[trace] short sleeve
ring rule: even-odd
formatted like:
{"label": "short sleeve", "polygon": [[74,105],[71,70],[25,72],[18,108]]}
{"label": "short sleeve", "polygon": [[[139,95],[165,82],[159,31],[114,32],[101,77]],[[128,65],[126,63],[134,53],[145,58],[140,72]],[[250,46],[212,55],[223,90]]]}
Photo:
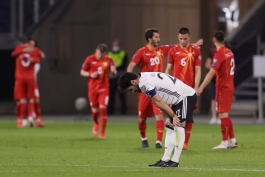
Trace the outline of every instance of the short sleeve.
{"label": "short sleeve", "polygon": [[143,52],[140,50],[138,50],[134,55],[131,61],[137,64],[141,61],[142,57],[143,53],[142,55]]}
{"label": "short sleeve", "polygon": [[213,56],[212,65],[211,63],[211,68],[216,69],[214,70],[218,70],[220,67],[222,63],[222,58],[221,58],[217,55],[216,54]]}
{"label": "short sleeve", "polygon": [[169,51],[168,56],[168,63],[170,64],[174,64],[174,56],[173,58],[174,54],[172,47]]}
{"label": "short sleeve", "polygon": [[90,65],[89,58],[86,58],[86,59],[83,64],[82,66],[82,70],[87,71],[90,69]]}
{"label": "short sleeve", "polygon": [[141,83],[139,85],[140,88],[143,93],[150,98],[151,98],[156,95],[156,93],[155,86],[149,83],[148,80],[146,80]]}
{"label": "short sleeve", "polygon": [[202,58],[201,53],[199,49],[198,48],[196,53],[197,53],[195,60],[195,66],[201,66],[202,64]]}

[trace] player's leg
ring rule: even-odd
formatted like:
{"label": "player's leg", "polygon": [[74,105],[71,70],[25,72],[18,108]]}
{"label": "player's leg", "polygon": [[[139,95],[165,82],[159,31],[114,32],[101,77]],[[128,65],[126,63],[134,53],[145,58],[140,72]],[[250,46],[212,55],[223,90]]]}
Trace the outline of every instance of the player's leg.
{"label": "player's leg", "polygon": [[99,94],[99,113],[100,117],[101,131],[99,137],[99,138],[104,139],[105,137],[105,133],[107,122],[107,107],[109,99],[109,93],[107,92],[103,92]]}
{"label": "player's leg", "polygon": [[162,166],[167,162],[170,160],[172,152],[173,152],[175,144],[176,144],[176,132],[175,132],[173,127],[169,126],[166,127],[165,146],[164,144],[165,147],[164,154],[162,158],[160,160],[153,164],[148,165],[150,166],[157,167],[159,166]]}
{"label": "player's leg", "polygon": [[[193,110],[191,110],[193,113],[194,108],[196,104],[196,101],[192,109],[191,104],[193,104],[194,99],[195,99],[193,95],[192,97],[188,97],[184,98],[182,104],[183,102],[182,109],[180,109],[181,113],[181,116],[186,116],[181,118],[184,118],[182,119],[186,118],[187,114],[188,113],[190,113],[187,110],[188,108]],[[183,146],[183,150],[187,150],[188,149],[188,145],[192,130],[193,124],[193,118],[191,119],[186,121],[185,130],[185,141]],[[188,106],[188,99],[191,99],[193,100],[190,100],[190,104]],[[197,102],[197,97],[196,100]]]}
{"label": "player's leg", "polygon": [[152,103],[150,99],[142,93],[140,93],[138,99],[139,97],[138,104],[138,128],[140,132],[142,143],[142,147],[149,147],[149,146],[146,134],[147,125],[146,123],[147,117],[152,117],[153,114]]}
{"label": "player's leg", "polygon": [[19,118],[18,127],[21,128],[26,126],[27,125],[27,121],[26,117],[27,113],[27,98],[26,81],[23,79],[17,79],[16,82],[16,96],[19,101]]}
{"label": "player's leg", "polygon": [[194,123],[193,122],[193,118],[194,106],[195,106],[197,102],[197,97],[195,93],[193,96],[189,96],[183,99],[182,103],[179,104],[173,107],[174,113],[175,111],[180,120],[183,124],[181,126],[177,127],[175,127],[176,135],[176,142],[173,156],[170,162],[166,163],[166,166],[171,167],[178,167],[179,165],[179,160],[183,147],[185,139],[185,133],[184,126],[185,128],[185,123],[190,122]]}
{"label": "player's leg", "polygon": [[97,92],[93,92],[93,90],[90,90],[88,93],[88,100],[90,101],[91,113],[92,118],[94,122],[93,128],[92,129],[92,133],[95,135],[99,134],[98,133],[98,129],[99,123],[98,119],[99,113],[99,108],[98,110],[99,105],[98,100],[98,96]]}
{"label": "player's leg", "polygon": [[18,95],[18,87],[17,89],[18,85],[17,81],[16,79],[14,86],[14,99],[16,103],[15,110],[15,112],[17,120],[17,127],[22,127],[22,121],[20,119],[20,103]]}
{"label": "player's leg", "polygon": [[164,129],[165,124],[164,126],[164,123],[163,112],[152,103],[153,108],[156,120],[156,148],[162,148],[162,141]]}
{"label": "player's leg", "polygon": [[34,99],[36,98],[36,93],[38,97],[38,89],[36,89],[36,83],[34,79],[27,79],[26,82],[26,88],[27,96],[26,96],[28,100],[28,122],[29,122],[31,127],[33,127],[34,120],[33,115],[33,114],[35,110],[35,103]]}
{"label": "player's leg", "polygon": [[[233,131],[233,128],[231,129],[233,126],[228,114],[230,110],[231,106],[232,100],[232,94],[231,94],[227,92],[218,92],[216,96],[216,104],[217,112],[221,121],[221,125],[222,141],[219,145],[213,148],[214,149],[227,149],[229,146],[229,141],[228,143],[229,135],[230,131]],[[233,137],[232,136],[234,143],[236,143],[236,139]],[[230,135],[234,136],[233,133]],[[230,96],[231,98],[229,98]]]}

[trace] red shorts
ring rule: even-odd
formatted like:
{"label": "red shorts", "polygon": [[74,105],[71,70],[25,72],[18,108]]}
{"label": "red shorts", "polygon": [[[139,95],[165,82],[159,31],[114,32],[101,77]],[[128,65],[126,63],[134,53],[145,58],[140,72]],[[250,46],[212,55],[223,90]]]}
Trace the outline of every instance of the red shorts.
{"label": "red shorts", "polygon": [[228,91],[218,91],[216,94],[215,100],[216,102],[216,112],[219,113],[229,113],[231,108],[233,97],[234,92]]}
{"label": "red shorts", "polygon": [[109,97],[109,89],[105,89],[95,90],[97,91],[91,90],[91,92],[89,88],[88,93],[88,98],[90,102],[90,106],[93,108],[97,108],[100,106],[98,105],[103,105],[107,106],[108,105]]}
{"label": "red shorts", "polygon": [[36,84],[34,79],[17,79],[15,80],[14,93],[14,100],[18,100],[24,98],[29,99],[34,98],[38,98],[39,96],[38,88]]}
{"label": "red shorts", "polygon": [[155,115],[163,114],[161,110],[158,108],[156,106],[149,97],[148,97],[143,93],[142,92],[139,94],[138,101],[138,116],[139,118],[143,118],[152,117],[154,112]]}

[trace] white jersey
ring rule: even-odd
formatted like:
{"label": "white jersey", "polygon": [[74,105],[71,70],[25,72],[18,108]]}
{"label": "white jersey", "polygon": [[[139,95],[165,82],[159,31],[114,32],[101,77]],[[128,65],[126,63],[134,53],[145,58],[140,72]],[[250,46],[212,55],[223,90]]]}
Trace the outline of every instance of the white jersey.
{"label": "white jersey", "polygon": [[181,81],[174,77],[164,73],[158,72],[142,72],[139,81],[139,87],[144,94],[151,98],[156,94],[158,94],[166,104],[170,104],[175,105],[182,101],[185,97],[189,96],[193,96],[195,94],[195,90],[191,87],[185,84]]}

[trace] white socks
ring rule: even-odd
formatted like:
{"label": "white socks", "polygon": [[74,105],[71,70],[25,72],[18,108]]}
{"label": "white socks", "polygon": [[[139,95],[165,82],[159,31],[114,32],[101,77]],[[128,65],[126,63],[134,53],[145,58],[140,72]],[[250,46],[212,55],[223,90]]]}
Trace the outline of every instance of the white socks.
{"label": "white socks", "polygon": [[175,151],[173,156],[171,160],[175,162],[179,162],[179,159],[181,154],[185,139],[185,129],[181,127],[175,127],[176,134],[176,138]]}
{"label": "white socks", "polygon": [[175,131],[168,128],[166,128],[165,146],[164,156],[163,156],[161,160],[163,161],[167,161],[170,160],[171,155],[174,147],[176,143],[176,133]]}

